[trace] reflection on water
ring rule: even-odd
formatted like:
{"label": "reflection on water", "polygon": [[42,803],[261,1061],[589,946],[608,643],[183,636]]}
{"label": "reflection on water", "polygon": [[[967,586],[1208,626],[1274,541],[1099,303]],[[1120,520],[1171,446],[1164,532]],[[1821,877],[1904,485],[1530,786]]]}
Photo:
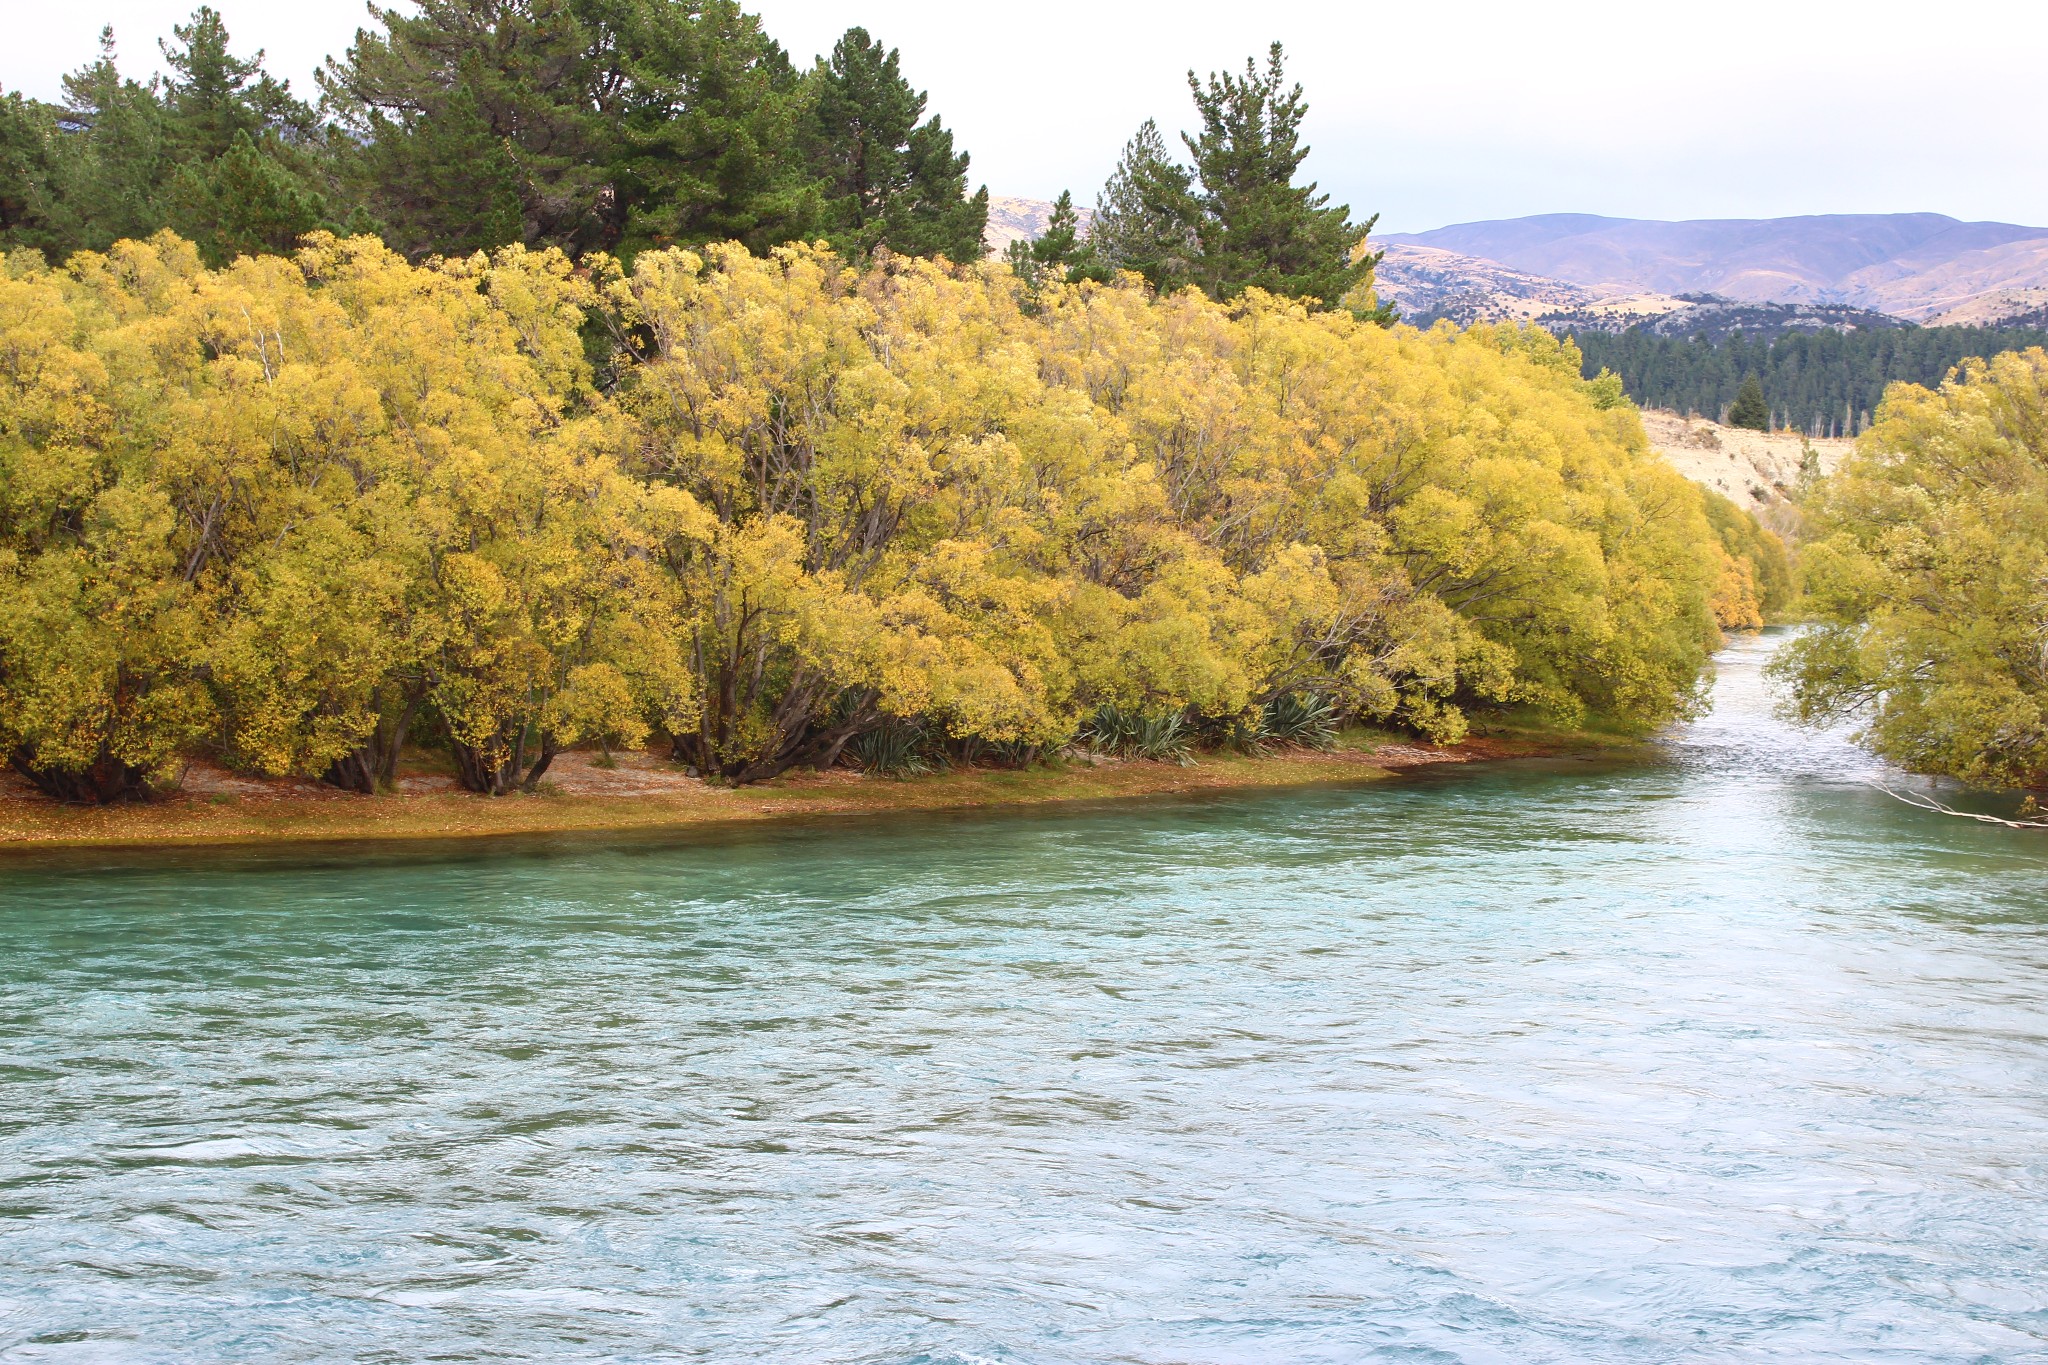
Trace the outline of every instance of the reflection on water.
{"label": "reflection on water", "polygon": [[1913,812],[1863,786],[1868,761],[1838,741],[1788,732],[1768,716],[1753,642],[1725,657],[1716,714],[1674,736],[1656,761],[1535,763],[1367,788],[1046,815],[891,821],[668,846],[560,844],[512,857],[21,869],[0,876],[0,1351],[25,1360],[540,1359],[843,1361],[2004,1361],[2047,1358],[2048,840]]}

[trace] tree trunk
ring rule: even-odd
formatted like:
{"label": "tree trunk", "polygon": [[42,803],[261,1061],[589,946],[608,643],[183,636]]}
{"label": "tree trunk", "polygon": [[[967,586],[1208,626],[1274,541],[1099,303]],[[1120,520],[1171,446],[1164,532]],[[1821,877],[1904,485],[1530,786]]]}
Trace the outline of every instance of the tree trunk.
{"label": "tree trunk", "polygon": [[121,801],[147,801],[160,794],[149,785],[143,770],[116,759],[102,748],[90,767],[82,771],[68,771],[35,766],[24,751],[12,755],[11,766],[51,799],[70,804],[105,805]]}
{"label": "tree trunk", "polygon": [[322,777],[323,781],[347,791],[369,796],[395,785],[396,771],[410,723],[418,711],[424,691],[423,685],[405,692],[395,717],[388,721],[381,715],[375,728],[356,749],[336,760]]}
{"label": "tree trunk", "polygon": [[450,737],[449,748],[457,768],[458,781],[466,789],[483,795],[502,796],[517,790],[532,793],[560,750],[553,732],[542,730],[537,734],[538,752],[530,768],[525,761],[528,727],[523,720],[506,726],[489,742],[481,746],[471,745]]}
{"label": "tree trunk", "polygon": [[539,738],[540,748],[536,761],[527,772],[520,784],[522,791],[530,794],[535,791],[540,780],[551,764],[559,750],[552,733],[543,731]]}
{"label": "tree trunk", "polygon": [[450,738],[449,748],[457,769],[457,779],[461,786],[475,793],[492,796],[504,795],[511,790],[513,772],[509,750],[493,745],[475,746]]}
{"label": "tree trunk", "polygon": [[377,787],[377,762],[373,744],[366,744],[333,761],[321,780],[342,790],[364,795],[374,795]]}
{"label": "tree trunk", "polygon": [[699,731],[674,737],[670,756],[694,767],[707,776],[715,774],[738,786],[771,779],[796,767],[808,765],[823,769],[836,762],[845,745],[877,718],[871,695],[843,719],[821,726],[810,721],[808,705],[785,703],[775,722],[774,746],[747,756],[720,758],[727,726],[716,723],[708,714]]}
{"label": "tree trunk", "polygon": [[779,751],[744,764],[731,765],[725,774],[735,787],[771,779],[797,767],[812,766],[822,770],[835,762],[846,744],[872,721],[873,717],[860,717],[836,725],[814,728],[806,735],[788,738]]}
{"label": "tree trunk", "polygon": [[400,708],[390,737],[380,758],[376,776],[380,786],[388,789],[396,785],[396,771],[411,723],[417,714],[426,690],[426,684],[423,679],[417,687],[407,693]]}

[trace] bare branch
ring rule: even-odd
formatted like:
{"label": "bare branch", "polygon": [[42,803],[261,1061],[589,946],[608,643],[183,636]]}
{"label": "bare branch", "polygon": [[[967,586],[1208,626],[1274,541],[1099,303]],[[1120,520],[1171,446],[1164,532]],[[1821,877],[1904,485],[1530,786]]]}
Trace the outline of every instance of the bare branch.
{"label": "bare branch", "polygon": [[1873,779],[1868,782],[1870,786],[1903,803],[1925,811],[2016,829],[2048,829],[2048,819],[2025,821],[1957,810],[1923,794],[1902,794]]}

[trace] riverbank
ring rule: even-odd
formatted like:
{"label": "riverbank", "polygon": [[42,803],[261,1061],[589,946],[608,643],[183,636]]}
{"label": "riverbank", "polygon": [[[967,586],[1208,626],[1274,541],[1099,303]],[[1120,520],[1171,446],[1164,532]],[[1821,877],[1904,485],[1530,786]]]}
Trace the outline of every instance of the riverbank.
{"label": "riverbank", "polygon": [[965,768],[904,779],[865,776],[849,770],[805,771],[741,789],[711,785],[645,754],[622,755],[608,768],[587,753],[560,756],[539,793],[491,799],[459,791],[446,776],[430,772],[407,775],[396,793],[365,798],[304,780],[263,781],[196,765],[179,793],[159,802],[102,808],[69,807],[41,797],[16,778],[0,785],[0,849],[233,845],[361,840],[435,839],[683,828],[866,813],[963,810],[1382,780],[1406,769],[1613,748],[1614,738],[1508,730],[1446,748],[1353,734],[1333,752],[1288,750],[1257,757],[1226,752],[1204,753],[1188,766],[1140,760],[1079,760],[1029,769]]}

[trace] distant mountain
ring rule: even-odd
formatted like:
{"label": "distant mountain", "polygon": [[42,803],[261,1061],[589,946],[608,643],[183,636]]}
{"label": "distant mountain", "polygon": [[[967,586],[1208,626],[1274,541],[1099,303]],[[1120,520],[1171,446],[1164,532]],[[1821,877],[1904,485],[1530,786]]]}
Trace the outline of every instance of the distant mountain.
{"label": "distant mountain", "polygon": [[[1537,320],[1561,330],[1620,330],[1633,324],[1669,336],[1889,326],[1896,320],[1963,325],[2039,324],[2048,311],[2048,229],[2001,223],[1966,223],[1939,214],[1835,215],[1756,220],[1638,221],[1584,214],[1553,214],[1473,223],[1374,239],[1387,250],[1376,280],[1380,296],[1394,303],[1411,323]],[[1053,208],[1049,201],[993,195],[984,240],[992,255],[1042,234]]]}
{"label": "distant mountain", "polygon": [[1845,305],[1917,320],[1933,319],[1991,295],[2048,287],[2048,228],[2002,223],[1966,223],[1939,214],[1833,215],[1756,220],[1653,221],[1569,213],[1456,225],[1424,233],[1390,235],[1386,244],[1438,249],[1610,296],[1619,294],[1716,295],[1743,302]]}

